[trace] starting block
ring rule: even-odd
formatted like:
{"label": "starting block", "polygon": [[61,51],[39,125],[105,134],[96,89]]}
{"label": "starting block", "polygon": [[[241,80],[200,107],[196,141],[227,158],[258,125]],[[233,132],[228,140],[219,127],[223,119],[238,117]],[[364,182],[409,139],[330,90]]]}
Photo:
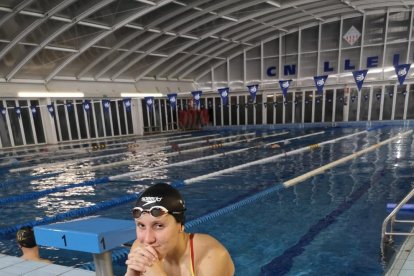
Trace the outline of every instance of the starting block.
{"label": "starting block", "polygon": [[111,250],[119,246],[136,238],[135,223],[133,220],[122,220],[99,217],[77,220],[34,227],[34,233],[38,245],[93,253],[96,270],[96,275],[113,275],[112,266]]}

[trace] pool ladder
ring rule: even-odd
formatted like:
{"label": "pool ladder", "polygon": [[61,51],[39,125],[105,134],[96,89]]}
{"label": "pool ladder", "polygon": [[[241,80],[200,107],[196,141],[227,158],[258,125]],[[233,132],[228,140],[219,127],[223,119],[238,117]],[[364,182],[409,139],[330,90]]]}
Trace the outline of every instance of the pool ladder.
{"label": "pool ladder", "polygon": [[393,236],[414,236],[414,232],[395,232],[394,227],[395,223],[410,223],[414,224],[414,220],[396,220],[396,216],[400,210],[414,195],[414,189],[412,189],[398,204],[385,219],[382,225],[381,240],[381,253],[384,254],[385,252],[385,245],[393,242]]}

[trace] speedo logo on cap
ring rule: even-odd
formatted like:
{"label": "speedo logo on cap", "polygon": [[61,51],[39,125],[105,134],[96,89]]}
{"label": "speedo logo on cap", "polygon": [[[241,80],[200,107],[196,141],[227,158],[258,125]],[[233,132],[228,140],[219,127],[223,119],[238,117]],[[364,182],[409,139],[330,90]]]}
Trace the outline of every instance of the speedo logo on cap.
{"label": "speedo logo on cap", "polygon": [[162,197],[143,197],[142,196],[141,201],[146,202],[143,206],[145,206],[149,204],[154,204],[152,203],[160,202],[162,199]]}

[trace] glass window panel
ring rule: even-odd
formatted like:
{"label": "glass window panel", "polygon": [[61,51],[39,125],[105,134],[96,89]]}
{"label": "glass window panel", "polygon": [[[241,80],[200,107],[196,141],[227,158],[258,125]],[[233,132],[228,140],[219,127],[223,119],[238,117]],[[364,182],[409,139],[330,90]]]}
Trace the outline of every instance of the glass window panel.
{"label": "glass window panel", "polygon": [[231,125],[237,125],[237,112],[238,108],[237,103],[237,96],[232,96],[230,97],[231,107]]}
{"label": "glass window panel", "polygon": [[391,118],[392,109],[392,105],[394,94],[394,86],[388,85],[386,85],[385,88],[384,98],[383,113],[382,120],[390,120]]}
{"label": "glass window panel", "polygon": [[209,117],[209,119],[210,125],[214,125],[214,112],[213,99],[211,98],[207,98],[207,106]]}
{"label": "glass window panel", "polygon": [[26,144],[33,144],[35,143],[34,138],[32,125],[31,120],[31,112],[30,108],[29,108],[26,100],[22,100],[18,102],[20,107],[21,107],[21,116],[25,138],[26,140]]}
{"label": "glass window panel", "polygon": [[240,125],[244,125],[245,123],[245,115],[246,109],[245,104],[246,106],[245,97],[246,96],[238,96],[239,98],[239,108],[238,106],[239,111],[239,115]]}
{"label": "glass window panel", "polygon": [[322,41],[324,42],[322,43],[321,44],[321,50],[334,49],[338,49],[339,47],[339,41],[340,25],[340,21],[324,24],[322,24],[321,42]]}
{"label": "glass window panel", "polygon": [[273,111],[273,99],[274,97],[272,93],[271,95],[267,95],[266,100],[266,104],[267,102],[266,108],[267,124],[274,124],[273,118],[274,120]]}
{"label": "glass window panel", "polygon": [[322,114],[323,100],[323,96],[316,93],[315,100],[315,105],[314,118],[314,122],[322,122]]}
{"label": "glass window panel", "polygon": [[229,103],[226,104],[228,105],[223,106],[223,115],[224,125],[228,125],[230,124],[229,121]]}
{"label": "glass window panel", "polygon": [[23,145],[23,139],[20,127],[20,122],[19,118],[18,118],[14,108],[15,106],[15,101],[6,101],[7,109],[11,126],[14,142],[16,146],[21,145]]}
{"label": "glass window panel", "polygon": [[341,66],[340,70],[341,72],[358,70],[359,66],[360,54],[360,48],[356,48],[358,49],[350,49],[344,50],[342,51],[341,62]]}
{"label": "glass window panel", "polygon": [[[335,51],[320,52],[320,66],[319,71],[323,74],[336,74],[338,71],[338,59],[339,51],[335,50]],[[343,68],[343,63],[342,66]]]}
{"label": "glass window panel", "polygon": [[104,128],[102,120],[101,111],[101,102],[99,101],[100,102],[95,102],[93,103],[95,114],[96,124],[98,133],[98,137],[104,137]]}
{"label": "glass window panel", "polygon": [[349,30],[353,27],[361,34],[362,34],[362,24],[363,18],[364,17],[361,16],[357,17],[350,18],[343,20],[342,37],[342,48],[347,48],[359,46],[361,45],[361,37],[356,41],[352,44],[349,43],[343,38]]}
{"label": "glass window panel", "polygon": [[283,122],[283,114],[284,106],[283,108],[284,100],[283,95],[281,94],[276,94],[276,100],[275,104],[276,112],[276,124],[282,124]]}
{"label": "glass window panel", "polygon": [[60,100],[57,100],[56,103],[56,108],[58,115],[62,140],[65,141],[70,140],[69,135],[69,131],[66,119],[65,108],[64,101]]}
{"label": "glass window panel", "polygon": [[[388,44],[386,48],[385,65],[385,67],[392,66],[396,63],[402,64],[406,62],[407,52],[408,46],[408,42],[403,43],[389,44]],[[388,71],[384,78],[390,77],[392,75],[396,73]],[[412,47],[414,46],[413,44]]]}
{"label": "glass window panel", "polygon": [[[0,134],[2,145],[2,147],[11,147],[12,145],[11,143],[9,130],[7,126],[7,121],[6,116],[8,115],[0,115]],[[2,107],[4,107],[3,105]]]}
{"label": "glass window panel", "polygon": [[295,118],[294,123],[301,123],[302,121],[302,92],[296,92],[295,95],[294,104],[295,114]]}
{"label": "glass window panel", "polygon": [[414,119],[414,85],[412,84],[410,84],[409,96],[407,93],[408,98],[407,115],[407,119]]}
{"label": "glass window panel", "polygon": [[261,64],[260,59],[257,59],[253,60],[247,60],[246,63],[247,68],[246,69],[246,77],[247,81],[256,81],[256,82],[261,79],[261,69],[260,71]]}
{"label": "glass window panel", "polygon": [[380,44],[384,43],[386,20],[386,15],[385,13],[383,14],[378,14],[366,15],[365,26],[365,31],[364,35],[365,39],[365,45],[374,44]]}
{"label": "glass window panel", "polygon": [[44,131],[41,114],[38,100],[31,100],[30,102],[30,106],[36,106],[36,111],[37,111],[35,116],[33,116],[33,122],[34,124],[37,141],[39,143],[45,143],[45,136]]}
{"label": "glass window panel", "polygon": [[221,86],[223,83],[227,83],[228,79],[227,78],[227,63],[223,63],[223,64],[214,69],[214,79],[216,83],[217,81],[217,86]]}
{"label": "glass window panel", "polygon": [[[140,100],[143,112],[142,111],[143,115],[144,130],[148,130],[149,126],[148,121],[148,117],[147,106],[145,100]],[[178,105],[177,107],[179,107]],[[112,106],[112,103],[111,104]],[[115,129],[114,130],[115,132]]]}
{"label": "glass window panel", "polygon": [[262,113],[263,107],[263,95],[257,95],[256,98],[256,103],[255,107],[256,111],[256,124],[258,125],[263,123]]}
{"label": "glass window panel", "polygon": [[349,98],[347,102],[349,106],[348,121],[356,121],[357,119],[358,101],[359,92],[358,91],[356,88],[352,88],[349,90],[350,92]]}
{"label": "glass window panel", "polygon": [[380,86],[375,87],[374,85],[373,90],[373,95],[371,111],[371,121],[374,121],[379,120],[380,111],[381,103],[381,99],[382,87]]}
{"label": "glass window panel", "polygon": [[82,100],[78,100],[77,102],[76,100],[76,105],[75,105],[78,117],[79,126],[80,130],[80,139],[87,139],[87,133],[85,117],[84,112],[83,104]]}
{"label": "glass window panel", "polygon": [[318,48],[319,26],[316,26],[308,28],[301,30],[301,51],[304,52],[316,51],[319,49]]}
{"label": "glass window panel", "polygon": [[330,89],[325,91],[326,96],[325,97],[325,116],[324,121],[327,122],[332,122],[333,116],[333,96],[334,90],[333,90]]}
{"label": "glass window panel", "polygon": [[368,119],[369,111],[370,93],[370,88],[364,87],[361,90],[361,97],[360,116],[360,121],[367,121]]}
{"label": "glass window panel", "polygon": [[407,41],[409,37],[410,14],[409,12],[390,12],[389,14],[388,31],[387,38],[387,42],[403,41]]}
{"label": "glass window panel", "polygon": [[[118,117],[118,113],[116,108],[117,102],[118,101],[111,101],[111,107],[112,121],[113,125],[114,135],[120,135],[119,130]],[[150,115],[151,117],[151,114]]]}
{"label": "glass window panel", "polygon": [[344,97],[344,89],[337,89],[336,92],[336,96],[335,115],[335,122],[342,122],[344,118],[344,114],[343,116],[344,110],[344,106],[346,105]]}
{"label": "glass window panel", "polygon": [[243,55],[242,54],[232,58],[229,62],[229,66],[230,70],[229,74],[230,76],[230,80],[228,81],[231,81],[233,86],[236,83],[240,83],[241,86],[243,83],[244,77],[244,73],[243,69],[244,69]]}
{"label": "glass window panel", "polygon": [[398,84],[397,89],[396,101],[394,119],[397,120],[402,120],[404,115],[405,99],[406,96],[403,95],[403,92],[405,92],[407,88],[407,85],[403,84],[405,85],[399,85]]}
{"label": "glass window panel", "polygon": [[222,124],[221,119],[221,97],[215,97],[215,106],[216,118],[215,116],[216,120],[216,125],[219,126]]}
{"label": "glass window panel", "polygon": [[[123,100],[118,100],[117,102],[119,114],[117,115],[119,115],[121,130],[121,135],[125,135],[127,133],[126,128],[124,112],[124,107]],[[158,111],[159,105],[155,106],[155,103],[154,105],[156,113],[155,115],[158,123],[155,125],[159,126],[159,113]],[[155,100],[154,102],[156,102]]]}
{"label": "glass window panel", "polygon": [[305,115],[304,122],[307,123],[311,123],[312,121],[312,103],[313,97],[312,99],[313,92],[311,91],[306,91],[305,94]]}
{"label": "glass window panel", "polygon": [[279,54],[279,39],[275,39],[268,42],[264,43],[263,47],[264,53],[264,57],[271,57],[278,56]]}
{"label": "glass window panel", "polygon": [[364,47],[363,52],[362,63],[362,67],[365,68],[371,68],[382,67],[383,54],[383,46],[372,46],[368,47]]}
{"label": "glass window panel", "polygon": [[266,80],[276,80],[278,77],[279,71],[278,66],[279,62],[279,58],[278,57],[275,57],[271,58],[265,58],[263,61],[263,78]]}
{"label": "glass window panel", "polygon": [[282,55],[293,54],[297,54],[298,52],[298,32],[294,32],[286,35],[282,37]]}
{"label": "glass window panel", "polygon": [[309,53],[301,55],[301,63],[300,72],[301,70],[300,76],[303,77],[312,77],[317,75],[317,63],[318,65],[317,58],[317,53]]}
{"label": "glass window panel", "polygon": [[71,103],[73,107],[69,108],[65,107],[67,111],[69,122],[72,139],[73,140],[78,140],[79,138],[78,130],[77,127],[76,118],[75,107],[76,103],[72,101],[68,100],[67,99],[66,104]]}
{"label": "glass window panel", "polygon": [[[254,123],[254,104],[251,99],[251,97],[249,97],[248,100],[248,104],[246,109],[247,115],[247,124],[249,125],[253,125]],[[257,95],[256,96],[257,98]]]}
{"label": "glass window panel", "polygon": [[283,107],[285,111],[285,124],[292,123],[292,93],[288,93],[285,99],[284,100]]}

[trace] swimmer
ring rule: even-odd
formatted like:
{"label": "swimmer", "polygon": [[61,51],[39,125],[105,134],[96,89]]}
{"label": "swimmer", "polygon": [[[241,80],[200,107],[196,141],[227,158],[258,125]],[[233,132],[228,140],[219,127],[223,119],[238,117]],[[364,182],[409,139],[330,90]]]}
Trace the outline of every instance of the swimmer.
{"label": "swimmer", "polygon": [[138,275],[153,276],[179,275],[184,276],[206,275],[213,276],[233,276],[235,270],[233,262],[226,248],[218,241],[210,235],[198,233],[188,233],[184,231],[185,215],[185,207],[184,202],[178,190],[165,183],[160,183],[152,186],[143,192],[138,199],[132,212],[135,219],[137,239],[134,241],[126,262],[127,268],[126,276]]}
{"label": "swimmer", "polygon": [[49,260],[40,258],[39,251],[39,249],[37,245],[32,227],[23,227],[18,230],[18,231],[16,235],[16,238],[23,255],[20,257],[26,260],[37,261],[49,263],[53,263]]}

